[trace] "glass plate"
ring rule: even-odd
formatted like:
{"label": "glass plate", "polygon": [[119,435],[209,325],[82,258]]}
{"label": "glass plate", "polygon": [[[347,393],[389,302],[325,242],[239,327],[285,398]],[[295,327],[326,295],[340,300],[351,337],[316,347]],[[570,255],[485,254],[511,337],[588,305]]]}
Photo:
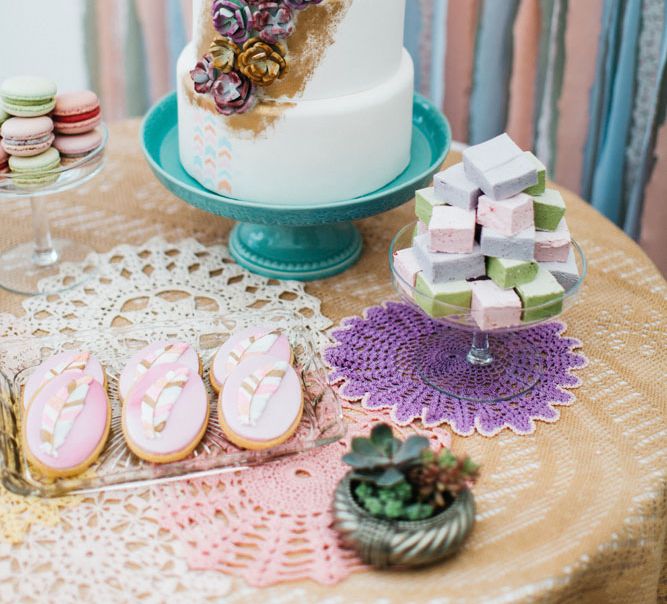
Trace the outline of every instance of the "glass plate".
{"label": "glass plate", "polygon": [[[18,494],[50,497],[148,485],[174,480],[218,474],[268,462],[277,458],[300,453],[337,441],[344,436],[346,430],[340,402],[327,382],[327,373],[311,333],[296,315],[282,311],[246,312],[212,315],[210,319],[195,319],[184,324],[152,323],[43,338],[6,339],[0,342],[0,357],[2,364],[0,380],[0,477],[5,487]],[[27,463],[20,441],[20,430],[24,415],[21,400],[21,388],[32,371],[47,357],[67,349],[85,349],[93,353],[105,367],[112,410],[111,433],[102,454],[89,470],[77,477],[53,480],[41,475]],[[218,423],[217,398],[207,377],[214,352],[236,331],[258,324],[270,324],[288,336],[295,358],[295,366],[301,378],[304,392],[304,413],[298,430],[289,440],[278,446],[260,451],[248,451],[237,448],[226,439]],[[134,455],[125,444],[121,428],[121,408],[117,390],[117,377],[131,355],[151,342],[174,337],[187,342],[198,350],[203,364],[205,383],[209,393],[210,417],[206,434],[193,454],[181,461],[163,464],[145,462]]]}

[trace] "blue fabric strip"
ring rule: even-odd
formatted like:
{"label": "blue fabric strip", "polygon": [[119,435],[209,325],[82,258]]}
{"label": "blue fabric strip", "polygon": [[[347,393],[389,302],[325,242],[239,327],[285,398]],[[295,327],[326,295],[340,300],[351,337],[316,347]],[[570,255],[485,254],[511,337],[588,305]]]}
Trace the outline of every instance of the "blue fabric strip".
{"label": "blue fabric strip", "polygon": [[421,7],[419,2],[413,0],[407,2],[406,10],[405,31],[405,44],[412,57],[415,64],[415,88],[422,91],[421,70],[421,54],[420,50],[422,31],[422,22]]}
{"label": "blue fabric strip", "polygon": [[476,144],[499,134],[505,129],[508,113],[510,80],[513,60],[513,27],[519,4],[518,0],[506,0],[499,2],[492,0],[484,0],[482,7],[476,42],[473,84],[471,99],[469,133],[470,144]]}
{"label": "blue fabric strip", "polygon": [[176,64],[179,56],[187,41],[187,37],[184,24],[184,16],[182,13],[182,5],[180,0],[167,0],[167,9],[166,13],[169,48],[170,80],[170,84],[172,88],[176,88]]}

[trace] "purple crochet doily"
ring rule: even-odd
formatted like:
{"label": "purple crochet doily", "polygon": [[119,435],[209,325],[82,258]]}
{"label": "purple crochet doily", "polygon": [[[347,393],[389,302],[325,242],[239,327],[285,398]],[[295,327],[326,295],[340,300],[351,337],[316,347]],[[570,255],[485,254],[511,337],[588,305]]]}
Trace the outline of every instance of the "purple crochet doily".
{"label": "purple crochet doily", "polygon": [[448,423],[457,434],[469,435],[475,431],[490,437],[507,428],[518,434],[529,434],[535,430],[535,421],[556,422],[560,415],[555,406],[572,404],[575,396],[563,388],[577,388],[581,382],[571,371],[585,366],[587,361],[583,355],[573,351],[582,344],[574,338],[562,337],[565,327],[563,323],[553,322],[517,332],[491,337],[492,346],[502,347],[506,354],[522,357],[521,351],[529,346],[544,358],[545,375],[531,391],[511,400],[490,404],[476,403],[449,396],[424,383],[415,370],[406,372],[405,367],[416,367],[430,361],[437,362],[437,350],[425,350],[422,343],[425,337],[439,339],[460,339],[462,346],[470,343],[471,333],[432,321],[421,312],[405,304],[390,302],[385,305],[368,308],[364,317],[353,317],[343,321],[343,328],[332,332],[336,344],[325,351],[325,358],[331,368],[330,379],[333,384],[341,383],[340,394],[348,400],[361,400],[364,407],[370,409],[391,408],[393,420],[402,426],[419,419],[428,427]]}

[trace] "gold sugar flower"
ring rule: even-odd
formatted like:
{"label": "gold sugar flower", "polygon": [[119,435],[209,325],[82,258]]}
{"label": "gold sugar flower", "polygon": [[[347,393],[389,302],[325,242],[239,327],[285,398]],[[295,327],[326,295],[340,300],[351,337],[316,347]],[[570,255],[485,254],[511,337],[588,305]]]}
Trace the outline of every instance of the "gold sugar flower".
{"label": "gold sugar flower", "polygon": [[263,41],[258,37],[254,37],[244,43],[242,52],[237,57],[237,67],[239,71],[253,82],[261,86],[268,86],[285,75],[288,66],[285,58],[286,50],[278,44],[270,45]]}
{"label": "gold sugar flower", "polygon": [[237,57],[240,52],[240,48],[235,42],[230,39],[224,38],[216,38],[211,44],[209,48],[209,54],[212,58],[212,65],[223,73],[230,73],[235,67]]}

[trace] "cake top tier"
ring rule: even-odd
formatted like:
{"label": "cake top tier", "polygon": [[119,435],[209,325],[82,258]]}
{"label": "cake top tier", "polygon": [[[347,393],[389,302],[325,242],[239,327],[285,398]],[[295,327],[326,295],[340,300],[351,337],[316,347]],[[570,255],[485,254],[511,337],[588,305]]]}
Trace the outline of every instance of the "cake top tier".
{"label": "cake top tier", "polygon": [[193,0],[193,41],[197,58],[206,56],[217,39],[226,39],[220,54],[235,53],[237,57],[249,47],[243,58],[245,70],[250,60],[255,62],[258,80],[264,76],[265,82],[260,82],[262,99],[284,101],[330,98],[361,92],[388,80],[398,71],[402,58],[405,0]]}

